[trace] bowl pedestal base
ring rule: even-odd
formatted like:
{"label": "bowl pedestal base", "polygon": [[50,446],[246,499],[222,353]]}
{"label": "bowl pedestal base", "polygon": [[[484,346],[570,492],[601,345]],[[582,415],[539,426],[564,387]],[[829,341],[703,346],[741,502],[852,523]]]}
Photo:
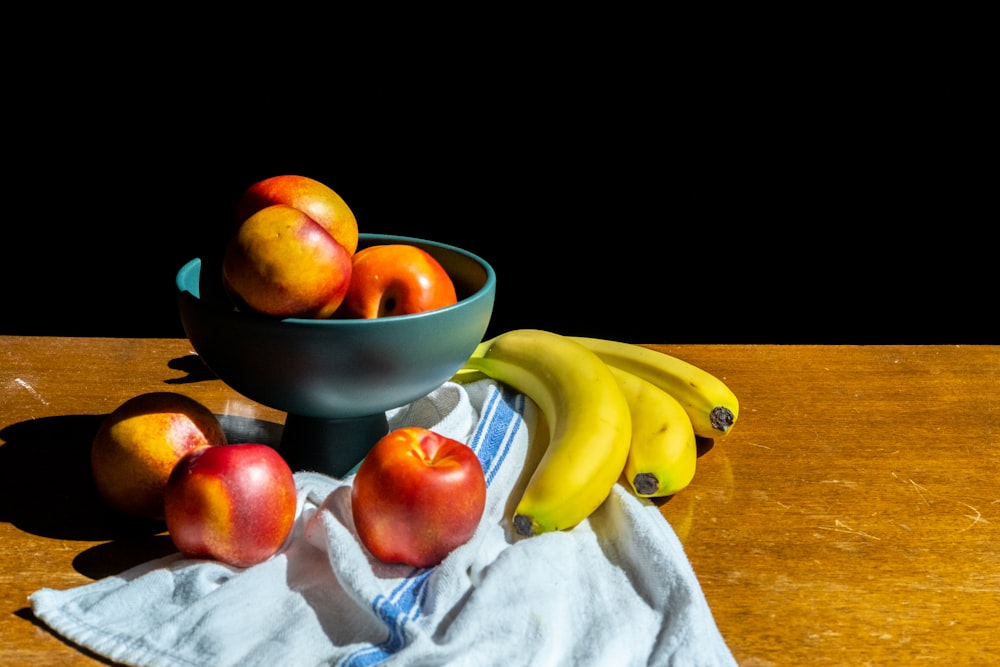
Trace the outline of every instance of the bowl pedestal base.
{"label": "bowl pedestal base", "polygon": [[307,417],[288,413],[280,441],[279,451],[293,471],[314,471],[338,478],[342,478],[352,472],[379,439],[388,433],[387,419],[384,413],[354,418],[334,419]]}

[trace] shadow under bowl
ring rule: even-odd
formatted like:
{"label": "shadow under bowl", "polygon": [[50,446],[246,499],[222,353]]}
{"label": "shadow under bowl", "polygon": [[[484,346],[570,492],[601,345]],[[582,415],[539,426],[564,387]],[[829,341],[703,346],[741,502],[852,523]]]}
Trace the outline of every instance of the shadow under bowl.
{"label": "shadow under bowl", "polygon": [[491,265],[473,253],[446,244],[409,237],[361,233],[358,247],[402,242],[423,248],[440,262],[454,282],[459,300],[452,306],[422,313],[366,320],[277,318],[238,310],[221,285],[221,261],[189,260],[176,275],[180,316],[185,333],[204,363],[228,386],[256,402],[287,413],[279,450],[294,470],[314,470],[338,477],[347,474],[388,430],[385,412],[423,397],[452,377],[470,356],[487,331],[495,299],[496,277]]}

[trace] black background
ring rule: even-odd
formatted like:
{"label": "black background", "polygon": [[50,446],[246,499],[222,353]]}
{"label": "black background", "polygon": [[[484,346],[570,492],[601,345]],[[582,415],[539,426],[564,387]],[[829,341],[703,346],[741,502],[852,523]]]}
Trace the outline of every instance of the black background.
{"label": "black background", "polygon": [[644,343],[1000,343],[992,318],[996,282],[992,231],[996,206],[983,207],[989,178],[980,161],[996,162],[984,131],[989,85],[976,74],[983,44],[931,19],[919,29],[897,22],[803,20],[785,27],[660,16],[387,16],[374,27],[337,14],[321,17],[287,12],[248,17],[116,17],[124,23],[98,32],[75,25],[101,18],[59,15],[58,28],[37,19],[27,48],[6,45],[3,217],[4,279],[0,334],[183,337],[174,300],[174,272],[191,257],[219,251],[237,195],[255,180],[284,172],[312,176],[335,188],[354,209],[361,231],[425,237],[466,247],[491,261],[499,277],[492,332],[526,326]]}

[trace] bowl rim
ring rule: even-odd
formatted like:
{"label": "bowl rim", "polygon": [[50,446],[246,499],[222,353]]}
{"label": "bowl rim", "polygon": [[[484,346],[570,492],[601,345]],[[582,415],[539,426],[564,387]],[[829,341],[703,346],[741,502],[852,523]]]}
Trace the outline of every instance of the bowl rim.
{"label": "bowl rim", "polygon": [[[383,245],[389,243],[410,243],[436,247],[464,256],[479,265],[485,271],[486,279],[480,288],[454,304],[433,310],[372,320],[368,319],[329,318],[319,319],[289,317],[285,318],[273,318],[273,321],[294,324],[303,324],[315,326],[371,326],[372,322],[388,320],[401,322],[429,317],[435,314],[460,309],[466,304],[485,298],[496,289],[496,274],[491,264],[479,255],[470,251],[451,244],[422,238],[382,233],[359,233],[359,244],[363,241],[370,245]],[[180,293],[186,293],[196,300],[200,302],[200,285],[202,258],[196,257],[187,261],[175,274],[175,286]],[[197,269],[198,273],[197,293],[192,292],[185,283],[190,281],[186,278]]]}

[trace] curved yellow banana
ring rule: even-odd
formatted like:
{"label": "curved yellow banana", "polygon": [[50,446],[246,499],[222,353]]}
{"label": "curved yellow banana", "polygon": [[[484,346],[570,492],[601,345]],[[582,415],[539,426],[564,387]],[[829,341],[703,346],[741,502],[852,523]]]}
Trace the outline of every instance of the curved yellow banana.
{"label": "curved yellow banana", "polygon": [[739,405],[737,397],[722,380],[702,369],[685,361],[652,349],[629,343],[596,338],[571,337],[588,348],[609,365],[628,371],[652,383],[673,396],[687,411],[696,435],[708,438],[721,438],[729,434],[738,417]]}
{"label": "curved yellow banana", "polygon": [[608,366],[586,348],[564,336],[543,330],[519,329],[506,332],[480,344],[465,366],[511,386],[533,400],[544,415],[549,428],[549,443],[515,509],[513,523],[517,532],[524,536],[571,528],[590,515],[606,498],[622,473],[628,453],[631,433],[631,416],[627,402]]}
{"label": "curved yellow banana", "polygon": [[609,366],[628,403],[631,415],[632,431],[631,442],[624,470],[626,478],[635,494],[642,497],[660,497],[674,494],[686,487],[694,477],[697,458],[697,443],[691,422],[683,406],[669,394],[651,383],[633,374],[615,367]]}

